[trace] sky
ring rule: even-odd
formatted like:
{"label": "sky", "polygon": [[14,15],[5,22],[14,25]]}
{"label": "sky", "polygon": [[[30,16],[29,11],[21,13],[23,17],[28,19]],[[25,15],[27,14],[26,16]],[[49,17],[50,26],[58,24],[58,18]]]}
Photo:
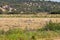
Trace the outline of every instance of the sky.
{"label": "sky", "polygon": [[55,1],[60,2],[60,0],[52,0],[50,1]]}

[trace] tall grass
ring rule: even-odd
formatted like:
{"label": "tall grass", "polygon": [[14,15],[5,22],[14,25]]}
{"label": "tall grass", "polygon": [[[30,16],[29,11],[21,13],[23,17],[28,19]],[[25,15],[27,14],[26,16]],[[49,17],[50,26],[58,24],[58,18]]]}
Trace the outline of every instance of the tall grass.
{"label": "tall grass", "polygon": [[56,30],[60,31],[60,23],[54,23],[51,21],[45,26],[45,30],[56,31]]}
{"label": "tall grass", "polygon": [[60,23],[53,23],[52,21],[48,21],[50,22],[46,24],[43,28],[37,30],[42,31],[60,31]]}
{"label": "tall grass", "polygon": [[54,23],[50,21],[47,25],[46,23],[46,26],[40,29],[38,29],[34,31],[30,30],[32,31],[28,30],[16,29],[11,29],[5,32],[6,31],[2,30],[0,32],[0,40],[39,40],[37,39],[42,40],[53,40],[54,37],[60,37],[60,23]]}

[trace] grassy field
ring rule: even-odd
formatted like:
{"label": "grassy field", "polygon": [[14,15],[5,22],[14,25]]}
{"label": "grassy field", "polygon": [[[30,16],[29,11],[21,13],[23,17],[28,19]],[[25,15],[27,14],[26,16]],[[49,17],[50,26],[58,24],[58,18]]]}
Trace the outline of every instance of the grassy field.
{"label": "grassy field", "polygon": [[[46,15],[42,14],[38,14],[37,15],[35,14],[36,15],[32,14],[25,15],[27,14],[23,15],[25,14],[21,15],[23,14],[19,14],[15,15],[17,14],[12,15],[8,15],[4,14],[6,15],[2,14],[4,15],[0,15],[0,40],[60,40],[60,14],[54,14],[56,15],[52,14],[44,14]],[[54,23],[49,23],[51,21]],[[48,23],[50,24],[47,24]]]}
{"label": "grassy field", "polygon": [[24,31],[20,29],[12,29],[14,30],[10,30],[6,32],[2,31],[0,33],[0,40],[58,40],[59,39],[60,40],[60,32],[58,30],[57,32],[53,31]]}
{"label": "grassy field", "polygon": [[46,25],[46,22],[47,24],[50,20],[55,23],[60,23],[60,18],[0,18],[0,30],[4,29],[5,31],[8,30],[9,30],[9,28],[13,29],[11,28],[16,28],[27,29],[25,28],[30,29],[36,29],[41,28]]}
{"label": "grassy field", "polygon": [[[0,40],[60,40],[60,18],[0,18]],[[54,23],[51,23],[52,22]],[[47,23],[48,23],[48,24],[47,25]],[[23,31],[23,29],[24,29],[24,30]]]}
{"label": "grassy field", "polygon": [[47,26],[42,27],[44,28],[33,30],[29,30],[27,29],[23,30],[18,28],[17,30],[17,28],[13,29],[9,29],[9,30],[5,32],[4,30],[0,30],[0,40],[60,40],[60,23],[56,23],[49,22],[49,23],[45,25]]}

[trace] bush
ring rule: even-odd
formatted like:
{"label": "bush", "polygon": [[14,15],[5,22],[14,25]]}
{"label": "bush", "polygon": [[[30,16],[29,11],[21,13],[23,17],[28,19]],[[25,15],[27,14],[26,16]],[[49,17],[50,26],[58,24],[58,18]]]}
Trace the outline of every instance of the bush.
{"label": "bush", "polygon": [[0,8],[0,14],[3,14],[2,10]]}
{"label": "bush", "polygon": [[49,31],[48,30],[54,31],[57,30],[60,30],[60,23],[54,23],[50,21],[45,27],[45,30]]}
{"label": "bush", "polygon": [[18,14],[20,13],[16,11],[12,11],[12,12],[5,13],[8,14]]}
{"label": "bush", "polygon": [[60,23],[54,23],[51,21],[47,24],[46,25],[46,26],[40,29],[37,30],[39,31],[60,31]]}
{"label": "bush", "polygon": [[60,14],[60,10],[54,10],[49,13],[51,14]]}

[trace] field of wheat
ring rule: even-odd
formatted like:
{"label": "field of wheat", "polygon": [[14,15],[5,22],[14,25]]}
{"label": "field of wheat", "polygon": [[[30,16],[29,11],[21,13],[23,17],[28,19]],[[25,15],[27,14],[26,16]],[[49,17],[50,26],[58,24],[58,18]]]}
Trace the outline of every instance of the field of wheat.
{"label": "field of wheat", "polygon": [[[60,18],[0,18],[0,40],[60,40],[60,28],[59,30],[60,26]],[[47,23],[49,23],[50,22],[54,22],[51,24],[47,25],[47,28],[46,26],[47,29],[42,29],[42,30],[40,29],[45,27]],[[50,31],[44,31],[48,29],[51,29]],[[58,24],[53,24],[56,23]],[[19,28],[20,28],[20,29],[19,30]],[[16,29],[18,30],[15,30]],[[25,30],[22,30],[23,29]],[[52,31],[51,32],[51,30],[52,30]]]}
{"label": "field of wheat", "polygon": [[0,18],[0,30],[4,29],[5,30],[9,30],[9,28],[13,29],[14,28],[19,28],[23,29],[27,28],[28,29],[37,29],[42,27],[46,25],[46,23],[48,23],[50,21],[57,23],[60,23],[60,18]]}

